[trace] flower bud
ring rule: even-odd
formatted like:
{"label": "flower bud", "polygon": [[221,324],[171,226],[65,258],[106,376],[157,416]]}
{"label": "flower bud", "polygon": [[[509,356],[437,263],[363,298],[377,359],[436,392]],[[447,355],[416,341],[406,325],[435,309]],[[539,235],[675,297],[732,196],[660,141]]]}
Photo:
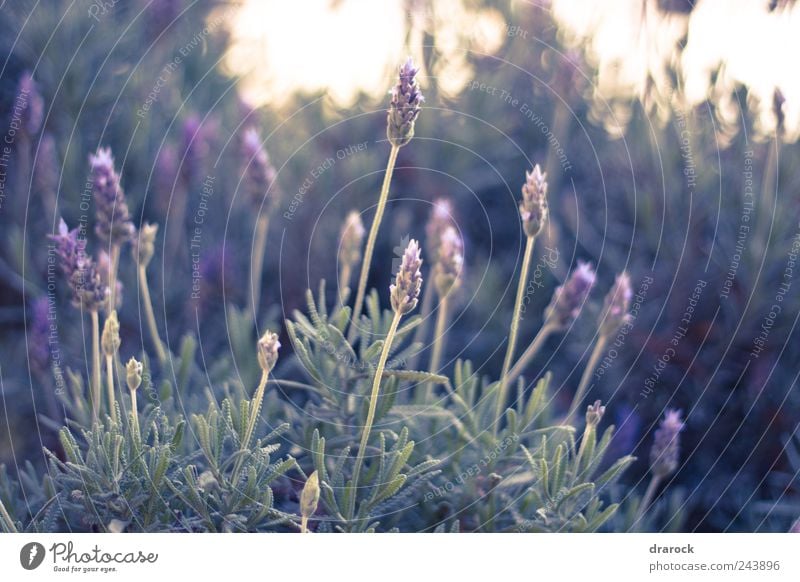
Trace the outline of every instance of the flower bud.
{"label": "flower bud", "polygon": [[553,325],[560,329],[567,327],[577,318],[596,280],[596,276],[590,263],[579,261],[577,268],[573,270],[566,282],[555,290],[550,303],[545,312],[548,324]]}
{"label": "flower bud", "polygon": [[137,390],[141,384],[143,368],[142,363],[137,361],[134,357],[131,357],[126,366],[126,380],[129,390],[133,392]]}
{"label": "flower bud", "polygon": [[347,216],[341,234],[341,243],[339,251],[339,259],[342,264],[352,266],[361,261],[361,249],[365,233],[366,232],[360,214],[356,211],[351,211]]}
{"label": "flower bud", "polygon": [[155,251],[155,242],[159,226],[156,224],[144,223],[141,228],[135,241],[135,246],[133,254],[138,265],[146,268],[154,255]]}
{"label": "flower bud", "polygon": [[665,416],[655,434],[654,441],[650,453],[651,472],[658,477],[666,477],[677,469],[679,461],[680,433],[684,429],[684,424],[681,420],[681,411],[671,409],[666,411]]}
{"label": "flower bud", "polygon": [[410,56],[400,68],[398,82],[391,92],[391,99],[387,119],[387,137],[392,145],[396,147],[401,147],[407,144],[413,138],[415,121],[419,114],[424,98],[421,94],[416,76],[419,70],[413,63]]}
{"label": "flower bud", "polygon": [[301,493],[300,502],[300,511],[302,517],[308,518],[316,512],[320,496],[320,487],[318,474],[315,470],[308,478]]}
{"label": "flower bud", "polygon": [[278,335],[270,331],[266,331],[259,340],[257,344],[257,355],[259,364],[263,371],[268,373],[272,370],[276,363],[278,358],[278,352],[281,345],[278,339]]}
{"label": "flower bud", "polygon": [[453,226],[453,210],[451,201],[446,198],[440,198],[434,201],[430,217],[426,226],[426,251],[428,260],[434,263],[438,260],[438,254],[441,243],[441,237],[446,229]]}
{"label": "flower bud", "polygon": [[596,428],[601,421],[605,413],[605,406],[602,405],[600,400],[596,400],[594,404],[587,407],[586,418],[586,426]]}
{"label": "flower bud", "polygon": [[460,282],[460,278],[463,267],[464,256],[463,255],[463,242],[460,236],[454,227],[448,226],[441,235],[437,262],[434,271],[434,284],[440,297],[444,297],[448,292],[457,287]]}
{"label": "flower bud", "polygon": [[522,200],[520,204],[520,211],[524,229],[527,237],[535,237],[540,233],[548,217],[547,188],[546,174],[542,172],[540,167],[537,163],[532,172],[526,172],[526,181],[522,188]]}
{"label": "flower bud", "polygon": [[109,357],[113,357],[119,348],[121,342],[119,333],[120,327],[116,310],[113,310],[108,316],[105,321],[101,339],[101,343],[104,354]]}
{"label": "flower bud", "polygon": [[609,337],[615,334],[621,326],[630,320],[629,310],[632,297],[632,291],[630,282],[630,278],[625,271],[617,277],[614,285],[605,298],[604,309],[599,322],[599,330],[601,336]]}
{"label": "flower bud", "polygon": [[101,241],[115,245],[121,245],[130,240],[135,236],[136,229],[131,219],[124,192],[120,183],[120,178],[115,169],[112,154],[110,148],[99,148],[95,154],[90,155],[91,179],[97,215],[97,222],[95,231]]}
{"label": "flower bud", "polygon": [[390,297],[393,310],[402,314],[406,314],[410,312],[416,307],[422,284],[421,268],[422,262],[418,241],[411,239],[404,252],[401,264],[396,276],[395,283],[390,286]]}

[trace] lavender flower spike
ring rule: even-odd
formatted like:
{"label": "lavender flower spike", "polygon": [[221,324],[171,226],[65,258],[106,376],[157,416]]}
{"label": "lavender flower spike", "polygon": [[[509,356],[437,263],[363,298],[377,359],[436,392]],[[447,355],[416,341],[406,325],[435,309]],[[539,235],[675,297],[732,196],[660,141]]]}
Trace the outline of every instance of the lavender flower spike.
{"label": "lavender flower spike", "polygon": [[577,318],[596,280],[596,275],[590,263],[579,261],[577,268],[573,270],[567,281],[556,289],[549,305],[545,312],[548,324],[560,329],[567,327]]}
{"label": "lavender flower spike", "polygon": [[627,323],[630,319],[629,310],[632,297],[632,292],[629,275],[625,272],[617,276],[617,277],[614,285],[605,298],[604,309],[599,323],[601,336],[609,337],[615,334],[623,324]]}
{"label": "lavender flower spike", "polygon": [[421,289],[422,282],[421,269],[422,262],[419,244],[413,238],[408,244],[403,255],[401,265],[396,276],[395,283],[390,286],[391,305],[394,311],[403,315],[409,313],[416,307]]}
{"label": "lavender flower spike", "polygon": [[524,229],[528,237],[536,237],[541,231],[548,217],[547,188],[546,173],[542,172],[540,167],[537,163],[531,172],[526,172],[526,181],[522,188],[522,200],[520,204],[520,211]]}
{"label": "lavender flower spike", "polygon": [[242,144],[242,151],[244,167],[244,186],[246,198],[254,208],[259,209],[268,192],[272,193],[272,202],[276,201],[275,183],[277,172],[271,163],[267,152],[263,145],[261,137],[255,127],[250,127],[243,133]]}
{"label": "lavender flower spike", "polygon": [[59,234],[49,236],[54,241],[62,272],[66,275],[69,285],[73,292],[73,303],[76,307],[90,311],[98,311],[107,305],[109,293],[108,287],[102,283],[101,276],[93,259],[85,252],[86,242],[85,238],[79,238],[79,229],[68,230],[66,223],[62,219],[59,225]]}
{"label": "lavender flower spike", "polygon": [[438,261],[438,254],[442,235],[445,230],[453,225],[453,209],[451,201],[446,198],[440,198],[434,201],[430,217],[426,226],[426,251],[428,255],[428,259],[434,262]]}
{"label": "lavender flower spike", "polygon": [[393,146],[398,148],[408,144],[413,137],[415,122],[419,114],[424,98],[420,90],[416,76],[420,69],[413,65],[413,60],[409,56],[405,63],[400,67],[398,82],[391,92],[391,98],[387,120],[387,138]]}
{"label": "lavender flower spike", "polygon": [[28,136],[33,136],[38,132],[42,125],[44,114],[44,102],[33,78],[29,72],[24,72],[21,77],[18,86],[18,90],[16,103],[21,110],[21,120],[22,126]]}
{"label": "lavender flower spike", "polygon": [[464,251],[463,242],[459,234],[453,226],[448,226],[441,235],[438,253],[438,258],[434,272],[434,283],[440,297],[443,297],[450,291],[458,285],[463,267],[464,257]]}
{"label": "lavender flower spike", "polygon": [[110,148],[99,148],[95,155],[90,155],[91,179],[93,183],[94,198],[97,206],[97,224],[94,231],[102,241],[116,246],[120,246],[134,237],[135,233],[135,227],[131,219],[120,182],[120,178],[114,168],[114,161]]}
{"label": "lavender flower spike", "polygon": [[665,416],[655,433],[654,442],[650,452],[651,470],[654,476],[661,478],[668,476],[678,468],[680,442],[679,435],[684,427],[679,410],[670,409],[666,411]]}
{"label": "lavender flower spike", "polygon": [[264,372],[270,372],[277,362],[278,358],[278,352],[281,345],[278,339],[278,335],[267,330],[257,342],[257,356],[259,364]]}

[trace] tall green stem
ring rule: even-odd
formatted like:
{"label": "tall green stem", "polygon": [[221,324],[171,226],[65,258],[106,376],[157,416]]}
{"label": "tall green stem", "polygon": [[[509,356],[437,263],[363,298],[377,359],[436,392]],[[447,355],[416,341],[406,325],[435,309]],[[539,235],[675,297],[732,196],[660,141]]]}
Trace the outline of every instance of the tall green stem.
{"label": "tall green stem", "polygon": [[353,309],[353,314],[347,338],[350,343],[354,341],[358,332],[359,321],[362,312],[370,266],[379,228],[381,223],[388,197],[391,180],[400,147],[392,145],[375,216],[372,223],[368,237],[355,301]]}
{"label": "tall green stem", "polygon": [[92,334],[92,370],[91,393],[93,412],[93,418],[96,422],[99,417],[101,394],[101,374],[99,330],[99,318],[97,310],[91,310]]}
{"label": "tall green stem", "polygon": [[378,363],[375,373],[370,397],[368,413],[361,439],[358,452],[356,459],[351,482],[351,496],[349,506],[351,519],[355,513],[355,506],[359,477],[363,462],[366,449],[374,420],[382,377],[391,346],[401,318],[401,312],[395,311]]}
{"label": "tall green stem", "polygon": [[495,416],[493,431],[494,435],[497,435],[501,418],[506,401],[508,384],[508,374],[514,354],[518,334],[521,309],[528,277],[528,273],[535,242],[535,237],[528,236],[526,243],[513,314],[510,327],[508,343],[497,393]]}
{"label": "tall green stem", "polygon": [[[432,310],[434,301],[436,295],[436,291],[434,285],[428,285],[422,291],[422,299],[419,314],[421,321],[417,326],[412,340],[412,344],[424,344],[428,335],[429,321],[429,316]],[[414,352],[409,361],[408,368],[412,370],[418,369],[418,363],[422,349]]]}
{"label": "tall green stem", "polygon": [[157,326],[151,299],[145,266],[140,264],[139,269],[140,288],[142,293],[146,319],[152,342],[153,343],[160,363],[164,364],[167,359],[166,352],[160,339]]}
{"label": "tall green stem", "polygon": [[537,354],[551,333],[556,330],[555,326],[545,323],[541,328],[524,353],[517,361],[511,369],[508,375],[508,382],[511,383],[519,376],[530,363],[530,362]]}
{"label": "tall green stem", "polygon": [[240,454],[235,464],[232,481],[235,488],[244,458],[244,453],[249,447],[252,437],[261,409],[265,390],[269,374],[266,370],[262,370],[261,378],[258,386],[249,406],[248,422],[245,431],[240,447]]}
{"label": "tall green stem", "polygon": [[346,299],[345,291],[349,289],[352,267],[349,263],[344,263],[340,271],[339,282],[339,303],[343,307]]}
{"label": "tall green stem", "polygon": [[266,242],[269,228],[269,214],[261,214],[258,219],[257,224],[254,243],[254,248],[251,255],[250,276],[250,284],[248,287],[248,299],[247,306],[252,309],[254,322],[257,322],[261,291],[261,283]]}
{"label": "tall green stem", "polygon": [[635,523],[639,522],[642,518],[651,504],[655,496],[658,487],[661,481],[661,476],[653,474],[647,489],[640,503],[636,516]]}
{"label": "tall green stem", "polygon": [[567,416],[564,422],[566,424],[570,424],[574,416],[584,399],[589,385],[589,381],[604,350],[607,343],[607,337],[601,335],[598,340],[595,346],[585,369],[583,373],[577,390],[574,397]]}
{"label": "tall green stem", "polygon": [[[429,371],[434,374],[438,374],[441,366],[441,362],[446,336],[445,332],[448,319],[448,307],[449,305],[448,296],[444,296],[440,302],[435,327]],[[427,403],[431,398],[433,390],[433,384],[429,382],[424,383],[423,403]]]}
{"label": "tall green stem", "polygon": [[113,356],[107,354],[105,358],[106,362],[107,386],[107,391],[109,411],[112,422],[116,422],[116,409],[114,385],[114,367]]}

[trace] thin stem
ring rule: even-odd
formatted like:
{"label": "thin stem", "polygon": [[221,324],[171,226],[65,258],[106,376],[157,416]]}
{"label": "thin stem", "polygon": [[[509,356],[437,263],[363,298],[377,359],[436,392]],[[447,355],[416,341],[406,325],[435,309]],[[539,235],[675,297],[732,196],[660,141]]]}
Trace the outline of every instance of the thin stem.
{"label": "thin stem", "polygon": [[233,486],[236,487],[244,456],[244,452],[249,448],[250,443],[261,409],[264,394],[269,374],[266,370],[262,370],[261,379],[249,406],[248,423],[246,427],[244,436],[241,442],[240,453],[235,465],[232,480]]}
{"label": "thin stem", "polygon": [[17,529],[12,518],[11,517],[1,499],[0,502],[0,515],[5,523],[8,533],[18,533]]}
{"label": "thin stem", "polygon": [[355,513],[355,507],[356,495],[360,473],[367,445],[374,420],[382,377],[385,366],[397,328],[401,319],[401,312],[395,311],[378,363],[375,373],[370,398],[367,418],[363,431],[353,472],[351,484],[351,497],[349,506],[351,519]]}
{"label": "thin stem", "polygon": [[508,374],[514,354],[517,338],[522,304],[527,283],[528,273],[535,242],[535,237],[527,237],[515,303],[509,334],[508,344],[500,379],[496,400],[495,420],[492,433],[497,436],[500,422],[507,396]]}
{"label": "thin stem", "polygon": [[388,197],[390,184],[398,153],[400,147],[392,145],[375,216],[371,226],[364,255],[353,312],[347,339],[351,343],[356,339],[360,317],[362,312],[370,266],[379,228],[381,223]]}
{"label": "thin stem", "polygon": [[92,331],[92,370],[91,393],[93,412],[93,419],[97,421],[99,416],[101,393],[101,373],[99,335],[99,318],[97,310],[91,311]]}
{"label": "thin stem", "polygon": [[301,532],[299,533],[309,533],[308,528],[308,517],[306,516],[301,516]]}
{"label": "thin stem", "polygon": [[[422,299],[419,313],[421,320],[415,331],[411,344],[424,344],[428,334],[429,322],[429,316],[432,310],[436,292],[433,285],[427,285],[422,290]],[[422,348],[412,355],[408,364],[408,368],[413,370],[418,369],[417,367]]]}
{"label": "thin stem", "polygon": [[146,319],[152,341],[154,345],[159,362],[162,364],[167,360],[166,352],[160,339],[157,326],[151,299],[145,266],[140,264],[139,269],[140,286],[143,298]]}
{"label": "thin stem", "polygon": [[109,288],[110,296],[108,306],[108,313],[116,309],[116,305],[117,297],[116,293],[117,289],[117,282],[120,253],[120,246],[117,244],[113,244],[111,248],[110,260],[109,283]]}
{"label": "thin stem", "polygon": [[106,363],[107,385],[107,392],[110,416],[112,418],[112,422],[116,422],[116,407],[114,387],[114,367],[113,356],[109,355],[105,356]]}
{"label": "thin stem", "polygon": [[[446,338],[445,332],[448,320],[448,309],[449,303],[447,295],[440,300],[435,327],[429,371],[434,374],[438,374],[441,364],[442,355]],[[422,400],[425,404],[430,400],[433,390],[433,382],[426,382],[424,385],[424,391]]]}
{"label": "thin stem", "polygon": [[605,349],[607,338],[604,336],[600,336],[593,350],[588,363],[583,373],[577,390],[574,397],[567,416],[564,422],[566,424],[570,424],[574,416],[584,399],[588,388],[590,378],[594,371],[599,360]]}
{"label": "thin stem", "polygon": [[343,263],[342,267],[340,271],[339,282],[339,304],[343,307],[346,299],[346,290],[349,289],[350,277],[351,279],[352,266],[348,263]]}
{"label": "thin stem", "polygon": [[141,439],[139,424],[138,419],[138,414],[137,395],[136,390],[131,390],[131,418],[132,420],[134,440],[138,449],[138,444],[140,443]]}
{"label": "thin stem", "polygon": [[654,498],[658,487],[661,481],[661,476],[653,474],[647,489],[640,503],[636,516],[635,523],[639,522],[643,517]]}
{"label": "thin stem", "polygon": [[516,362],[509,372],[508,377],[508,382],[511,383],[520,375],[538,353],[550,334],[557,330],[555,325],[545,323],[541,328],[521,357]]}
{"label": "thin stem", "polygon": [[250,284],[248,288],[249,293],[247,305],[253,310],[253,321],[257,323],[257,318],[259,307],[261,291],[261,283],[266,242],[269,228],[269,214],[261,214],[258,219],[256,228],[253,251],[251,255],[250,276]]}

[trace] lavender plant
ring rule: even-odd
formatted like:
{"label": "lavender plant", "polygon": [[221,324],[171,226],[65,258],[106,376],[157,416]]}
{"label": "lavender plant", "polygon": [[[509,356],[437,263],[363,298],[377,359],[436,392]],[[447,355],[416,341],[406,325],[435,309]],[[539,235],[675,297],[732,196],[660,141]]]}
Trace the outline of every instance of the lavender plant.
{"label": "lavender plant", "polygon": [[[470,283],[464,275],[470,258],[447,202],[437,203],[425,234],[426,262],[417,239],[408,240],[389,289],[367,293],[366,287],[398,151],[411,141],[423,100],[411,59],[401,66],[388,111],[386,134],[392,148],[377,207],[362,256],[364,229],[358,213],[350,213],[340,231],[339,278],[332,302],[322,279],[317,292],[306,291],[306,307],[269,327],[284,330],[288,343],[279,357],[280,335],[269,330],[253,338],[253,318],[257,315],[269,212],[259,214],[251,261],[246,310],[227,306],[226,321],[231,355],[201,370],[196,361],[197,340],[189,333],[173,354],[160,339],[146,272],[156,254],[157,225],[145,223],[135,230],[109,149],[90,157],[97,212],[94,234],[111,251],[107,278],[87,252],[86,227],[70,231],[63,221],[53,239],[74,304],[92,317],[92,369],[88,392],[81,372],[68,368],[68,388],[61,398],[67,420],[58,433],[58,450],[46,450],[48,472],[25,471],[17,484],[0,471],[0,523],[6,531],[344,531],[593,531],[634,527],[616,514],[629,495],[619,479],[635,459],[630,455],[610,455],[614,426],[601,428],[607,410],[597,399],[578,420],[588,389],[587,379],[607,341],[627,319],[631,300],[630,279],[623,273],[609,292],[597,324],[597,341],[568,411],[560,410],[551,388],[552,374],[526,374],[548,336],[572,326],[590,299],[597,275],[588,263],[579,262],[543,312],[533,343],[517,358],[519,330],[536,318],[520,318],[535,243],[548,220],[547,179],[537,164],[526,176],[518,214],[525,246],[502,368],[497,379],[477,370],[467,358],[443,365],[446,346],[457,341],[447,331],[454,295]],[[252,209],[275,189],[275,173],[255,129],[244,133],[242,177]],[[655,440],[662,451],[653,462],[653,483],[635,509],[638,524],[658,525],[647,520],[656,489],[675,467],[677,451],[675,415],[666,419]],[[129,269],[136,273],[149,342],[127,342],[137,331],[125,321],[134,308],[118,301],[117,280]],[[186,187],[196,181],[208,142],[197,143],[201,122],[192,116],[184,124],[185,164],[179,172]],[[423,320],[437,312],[428,366],[408,366],[419,359],[426,336]],[[349,281],[361,261],[356,297],[350,304]],[[129,241],[132,245],[131,262],[119,251]],[[414,314],[421,300],[429,302],[422,317]],[[99,315],[107,313],[100,336]],[[28,502],[18,502],[22,485]],[[176,249],[166,244],[168,259]]]}

